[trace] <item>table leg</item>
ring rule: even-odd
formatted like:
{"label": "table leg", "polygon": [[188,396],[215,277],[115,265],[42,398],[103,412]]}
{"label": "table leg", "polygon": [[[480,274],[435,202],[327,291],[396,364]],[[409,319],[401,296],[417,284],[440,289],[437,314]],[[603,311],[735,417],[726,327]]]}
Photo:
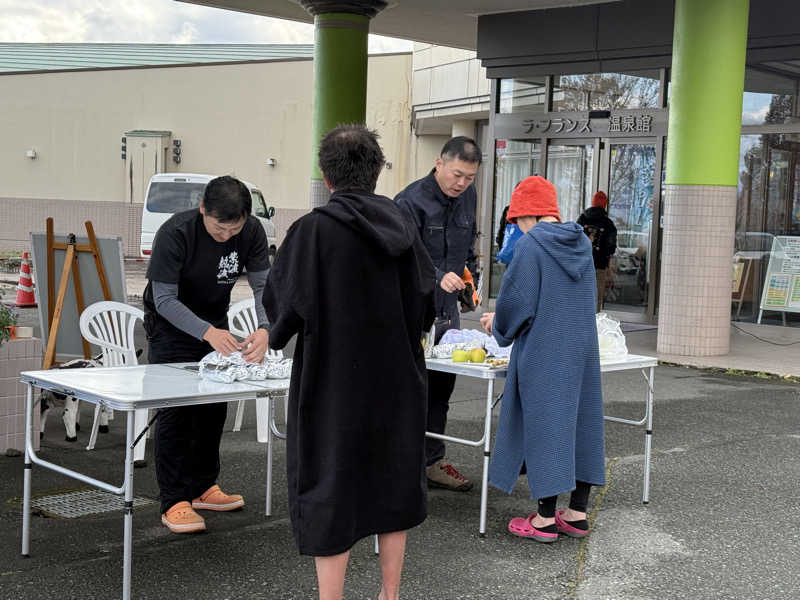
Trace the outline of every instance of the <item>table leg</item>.
{"label": "table leg", "polygon": [[481,537],[485,537],[486,527],[486,518],[488,498],[488,472],[490,456],[491,442],[491,431],[492,415],[493,395],[494,379],[488,379],[485,420],[484,439],[484,454],[482,478],[480,520],[479,533]]}
{"label": "table leg", "polygon": [[272,426],[274,418],[274,397],[270,394],[267,404],[267,422],[266,475],[266,501],[265,512],[266,516],[271,516],[271,505],[273,466],[273,438]]}
{"label": "table leg", "polygon": [[647,382],[648,386],[648,391],[646,409],[645,451],[644,462],[643,503],[646,504],[649,502],[649,487],[652,437],[654,393],[654,367],[650,367],[649,377]]}
{"label": "table leg", "polygon": [[133,505],[133,446],[135,438],[135,413],[127,410],[127,427],[125,459],[124,492],[124,522],[123,567],[123,600],[130,600],[131,596],[132,562],[132,527]]}
{"label": "table leg", "polygon": [[25,448],[24,463],[24,482],[23,505],[23,520],[22,543],[21,555],[25,557],[29,557],[30,534],[31,494],[31,487],[32,465],[29,446],[33,443],[31,439],[33,427],[33,387],[31,383],[27,383],[26,410],[25,414],[26,418],[24,448]]}

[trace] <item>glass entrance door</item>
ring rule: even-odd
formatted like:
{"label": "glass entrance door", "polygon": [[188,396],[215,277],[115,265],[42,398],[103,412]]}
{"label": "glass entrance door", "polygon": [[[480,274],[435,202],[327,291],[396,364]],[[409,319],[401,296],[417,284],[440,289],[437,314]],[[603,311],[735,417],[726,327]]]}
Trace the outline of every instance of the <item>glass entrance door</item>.
{"label": "glass entrance door", "polygon": [[656,288],[650,280],[651,234],[655,202],[656,144],[650,141],[617,141],[606,139],[602,144],[598,189],[606,191],[609,199],[608,213],[617,230],[617,251],[610,261],[604,308],[612,312],[633,313],[646,313],[651,290]]}
{"label": "glass entrance door", "polygon": [[548,146],[547,155],[547,179],[554,184],[557,194],[559,210],[563,222],[575,221],[584,209],[589,206],[592,193],[593,182],[595,147],[594,141],[570,141],[552,140]]}
{"label": "glass entrance door", "polygon": [[509,205],[512,192],[518,183],[530,175],[541,174],[540,140],[495,140],[495,189],[492,216],[492,248],[489,272],[489,298],[495,298],[499,292],[501,280],[505,270],[505,265],[497,261],[497,254],[501,247],[506,223],[505,216],[505,210]]}

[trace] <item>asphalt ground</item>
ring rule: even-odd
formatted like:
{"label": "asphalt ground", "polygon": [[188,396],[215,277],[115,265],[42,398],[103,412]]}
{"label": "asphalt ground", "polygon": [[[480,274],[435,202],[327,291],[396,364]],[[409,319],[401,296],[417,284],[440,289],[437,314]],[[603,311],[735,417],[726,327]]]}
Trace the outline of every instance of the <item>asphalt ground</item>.
{"label": "asphalt ground", "polygon": [[[511,536],[505,529],[509,518],[534,511],[523,476],[511,497],[490,488],[487,537],[478,537],[479,487],[465,494],[431,489],[428,520],[410,533],[401,597],[420,599],[715,599],[798,598],[797,569],[800,563],[797,483],[800,475],[800,388],[791,383],[715,374],[686,368],[662,366],[656,370],[656,399],[650,505],[642,505],[643,429],[614,423],[607,423],[608,486],[592,493],[592,533],[582,541],[565,538],[550,546]],[[242,512],[207,515],[208,533],[189,536],[172,535],[160,524],[157,502],[135,509],[133,524],[133,597],[158,599],[315,598],[316,584],[312,560],[298,555],[288,521],[283,443],[277,443],[273,517],[264,516],[264,446],[256,441],[254,407],[247,407],[242,432],[231,432],[234,408],[231,404],[223,440],[221,485],[229,491],[243,493],[248,504]],[[31,558],[20,557],[21,529],[22,457],[0,457],[0,599],[101,599],[121,596],[122,511],[70,519],[32,516]],[[84,450],[92,412],[84,406],[78,443],[67,443],[58,416],[50,417],[39,455],[115,483],[122,479],[123,422],[117,418],[92,452]],[[447,433],[479,439],[485,383],[460,378],[452,402]],[[639,371],[604,375],[606,414],[634,418],[643,412],[644,383]],[[379,565],[368,538],[354,547],[346,584],[346,598],[375,598],[379,589]],[[33,467],[33,492],[40,497],[84,486],[54,472]],[[448,456],[470,479],[479,480],[482,458],[480,449],[448,444]],[[135,496],[156,501],[151,441],[147,448],[149,466],[135,471]]]}

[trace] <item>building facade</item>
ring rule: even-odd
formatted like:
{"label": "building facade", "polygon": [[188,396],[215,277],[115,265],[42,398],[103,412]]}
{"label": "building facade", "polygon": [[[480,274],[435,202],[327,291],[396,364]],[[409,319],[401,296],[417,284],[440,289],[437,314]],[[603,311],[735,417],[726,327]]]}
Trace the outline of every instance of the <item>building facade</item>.
{"label": "building facade", "polygon": [[[313,71],[311,46],[287,46],[270,48],[277,58],[264,58],[264,47],[114,45],[70,44],[48,49],[38,45],[17,44],[0,47],[0,130],[0,248],[7,250],[28,248],[28,231],[43,231],[46,217],[54,216],[56,232],[81,232],[84,220],[92,220],[99,235],[122,235],[127,256],[138,256],[142,202],[149,177],[156,172],[233,174],[259,187],[268,205],[274,206],[279,239],[296,218],[308,211],[308,181],[311,168],[308,152],[311,129]],[[411,53],[370,56],[366,123],[378,131],[389,164],[380,176],[377,192],[392,196],[406,185],[409,177],[410,135]],[[13,63],[10,52],[38,56],[37,62]],[[53,56],[63,60],[65,55],[76,62],[60,69]],[[118,55],[117,63],[108,65],[109,55]]]}
{"label": "building facade", "polygon": [[[668,0],[644,3],[618,2],[594,6],[489,16],[479,21],[478,52],[492,82],[490,128],[495,150],[490,157],[494,174],[493,190],[485,189],[484,200],[490,204],[493,234],[513,188],[521,178],[538,172],[556,184],[562,216],[574,220],[589,204],[594,190],[604,190],[609,196],[609,214],[618,229],[618,249],[612,263],[606,306],[626,319],[656,322],[663,286],[671,286],[662,276],[665,207],[664,203],[671,104],[675,2]],[[800,4],[778,1],[750,6],[743,91],[735,218],[730,234],[734,239],[732,295],[733,317],[757,319],[770,285],[769,257],[777,236],[800,236],[800,101]],[[800,324],[795,311],[764,312],[763,322]],[[698,301],[704,290],[670,289],[666,293],[683,296],[688,303]],[[715,104],[698,104],[692,108],[707,122],[713,122]],[[698,199],[685,224],[715,208]],[[503,265],[490,261],[492,293],[496,293]],[[711,156],[718,150],[709,144],[701,152]],[[703,246],[676,251],[704,252]]]}
{"label": "building facade", "polygon": [[[544,175],[556,185],[563,218],[575,219],[590,205],[593,193],[601,189],[609,195],[609,215],[618,229],[618,250],[612,259],[605,308],[624,320],[657,323],[664,294],[674,303],[702,304],[709,293],[730,294],[730,304],[723,298],[727,319],[800,326],[800,271],[797,267],[800,227],[800,4],[788,1],[743,3],[746,33],[745,63],[738,135],[738,168],[735,175],[735,211],[710,227],[720,231],[721,247],[710,247],[705,240],[680,240],[670,252],[697,256],[680,259],[679,271],[700,270],[703,254],[726,253],[732,275],[696,281],[664,276],[665,196],[669,189],[667,174],[677,4],[672,0],[647,2],[620,1],[585,6],[483,15],[479,20],[476,52],[415,44],[412,121],[416,134],[438,145],[437,135],[471,130],[484,147],[486,162],[482,171],[480,246],[490,299],[497,295],[504,268],[497,260],[496,236],[514,185],[530,174]],[[688,107],[712,130],[699,137],[700,155],[712,156],[718,152],[713,141],[716,113],[730,98],[711,94]],[[700,197],[690,201],[678,227],[691,228],[706,215],[726,212],[709,199]],[[731,3],[718,5],[720,22],[737,11]],[[691,328],[692,307],[681,318]],[[733,238],[732,252],[722,249]],[[477,71],[482,83],[471,83]],[[691,154],[684,144],[679,154]]]}

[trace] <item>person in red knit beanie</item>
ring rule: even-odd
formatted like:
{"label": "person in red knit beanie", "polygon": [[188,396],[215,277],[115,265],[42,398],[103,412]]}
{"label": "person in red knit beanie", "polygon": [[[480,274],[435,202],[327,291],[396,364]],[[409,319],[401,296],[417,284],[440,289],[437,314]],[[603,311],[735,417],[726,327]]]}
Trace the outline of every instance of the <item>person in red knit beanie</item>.
{"label": "person in red knit beanie", "polygon": [[543,177],[535,175],[526,178],[517,185],[512,194],[511,200],[506,219],[511,223],[516,223],[518,217],[551,217],[558,221],[562,221],[558,207],[556,191],[554,185]]}
{"label": "person in red knit beanie", "polygon": [[[502,348],[513,344],[489,472],[489,484],[511,495],[523,470],[527,475],[530,497],[538,502],[537,510],[511,519],[507,526],[509,533],[539,542],[554,542],[562,535],[579,538],[588,535],[587,512],[591,487],[605,485],[602,395],[595,310],[596,301],[595,278],[591,246],[582,228],[575,222],[561,222],[554,185],[540,176],[531,176],[522,181],[513,192],[507,216],[523,233],[514,246],[513,257],[503,276],[494,313],[484,313],[480,322]],[[569,508],[556,511],[557,495],[570,492]]]}
{"label": "person in red knit beanie", "polygon": [[608,196],[602,190],[598,190],[593,196],[592,201],[592,207],[600,207],[607,211],[608,200]]}
{"label": "person in red knit beanie", "polygon": [[606,286],[609,275],[610,258],[615,254],[617,243],[617,229],[607,214],[608,204],[608,198],[605,192],[599,190],[593,195],[591,207],[586,209],[578,218],[577,223],[583,227],[586,234],[592,242],[593,258],[595,267],[597,286],[597,312],[602,312]]}

